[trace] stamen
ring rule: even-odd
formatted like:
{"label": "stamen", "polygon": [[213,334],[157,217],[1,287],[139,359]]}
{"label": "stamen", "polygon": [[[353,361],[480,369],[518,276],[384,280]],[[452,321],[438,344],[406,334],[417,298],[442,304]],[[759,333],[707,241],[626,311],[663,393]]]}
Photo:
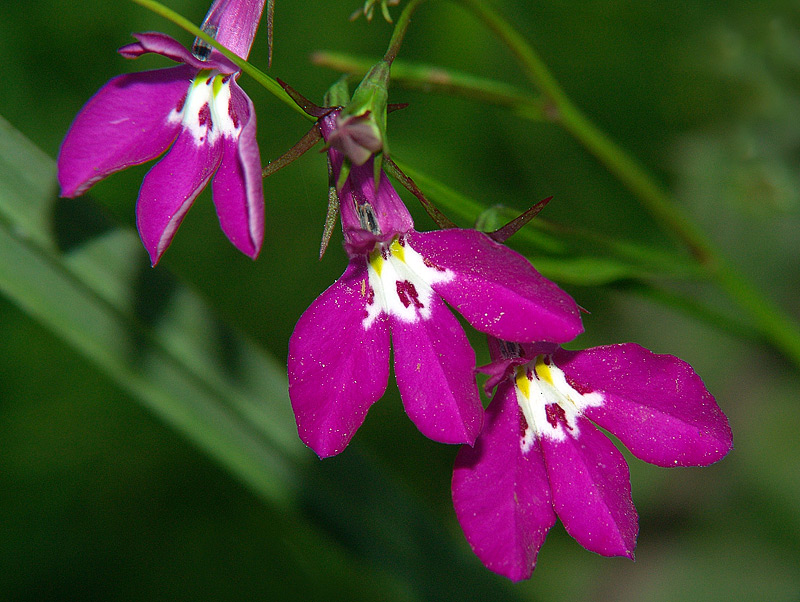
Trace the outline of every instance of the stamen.
{"label": "stamen", "polygon": [[518,358],[522,356],[522,350],[520,345],[515,342],[498,339],[501,356],[505,359],[511,359]]}
{"label": "stamen", "polygon": [[356,208],[361,228],[368,231],[374,235],[379,236],[381,232],[376,215],[375,215],[374,210],[370,203],[366,202],[365,204],[357,203]]}
{"label": "stamen", "polygon": [[[192,54],[198,59],[205,62],[209,57],[212,51],[212,46],[197,36],[194,41],[191,50]],[[213,25],[207,25],[203,27],[202,31],[207,34],[213,39],[215,39],[217,34],[217,26]]]}

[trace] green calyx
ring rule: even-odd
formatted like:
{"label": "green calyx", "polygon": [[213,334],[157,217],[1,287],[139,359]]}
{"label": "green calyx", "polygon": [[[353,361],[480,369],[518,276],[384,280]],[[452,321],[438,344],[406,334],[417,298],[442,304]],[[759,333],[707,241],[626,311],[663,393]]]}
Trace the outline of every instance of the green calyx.
{"label": "green calyx", "polygon": [[388,90],[391,64],[387,61],[383,60],[374,65],[366,74],[355,91],[350,102],[345,105],[340,117],[343,122],[360,121],[362,127],[369,126],[377,143],[370,150],[376,154],[382,152],[388,156],[388,147],[386,135],[387,108],[388,102]]}

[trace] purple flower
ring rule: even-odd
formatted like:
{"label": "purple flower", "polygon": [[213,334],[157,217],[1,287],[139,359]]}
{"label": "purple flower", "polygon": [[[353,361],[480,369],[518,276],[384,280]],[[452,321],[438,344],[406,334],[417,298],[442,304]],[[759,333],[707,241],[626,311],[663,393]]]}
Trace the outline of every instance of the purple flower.
{"label": "purple flower", "polygon": [[[394,371],[406,412],[422,433],[439,442],[472,444],[480,431],[483,413],[474,377],[475,356],[463,330],[444,302],[451,304],[474,328],[494,335],[525,340],[569,341],[582,330],[578,307],[568,295],[536,272],[525,258],[476,231],[455,229],[424,233],[415,231],[410,214],[382,171],[376,191],[371,159],[360,166],[353,165],[340,191],[342,224],[349,264],[342,277],[322,294],[301,317],[289,342],[289,391],[301,439],[322,458],[340,453],[362,423],[370,406],[385,393],[389,375],[390,338],[394,348]],[[335,111],[319,123],[327,139],[336,125]],[[336,179],[343,161],[340,151],[328,150]]]}
{"label": "purple flower", "polygon": [[[136,58],[147,53],[159,54],[182,64],[175,67],[114,77],[91,98],[76,117],[61,146],[58,161],[58,177],[63,197],[78,197],[98,181],[115,172],[158,157],[168,149],[167,154],[145,176],[137,203],[137,227],[153,264],[158,262],[197,195],[213,177],[213,198],[222,229],[237,249],[255,259],[263,241],[264,209],[260,156],[256,140],[256,118],[251,100],[237,84],[238,68],[220,53],[199,42],[192,53],[170,37],[160,33],[133,34],[137,41],[118,50],[125,58]],[[210,9],[202,28],[240,57],[247,58],[264,5],[264,0],[217,0]]]}
{"label": "purple flower", "polygon": [[659,466],[706,466],[723,458],[732,447],[732,434],[726,418],[691,366],[675,357],[655,354],[635,344],[603,346],[581,351],[566,351],[553,344],[520,345],[489,339],[494,363],[484,370],[492,375],[486,387],[498,387],[486,414],[486,424],[474,447],[462,447],[456,458],[452,489],[456,515],[473,550],[488,568],[515,581],[529,578],[545,536],[559,516],[569,534],[586,548],[601,555],[633,557],[639,521],[632,502],[628,467],[621,453],[593,424],[612,432],[636,457]]}

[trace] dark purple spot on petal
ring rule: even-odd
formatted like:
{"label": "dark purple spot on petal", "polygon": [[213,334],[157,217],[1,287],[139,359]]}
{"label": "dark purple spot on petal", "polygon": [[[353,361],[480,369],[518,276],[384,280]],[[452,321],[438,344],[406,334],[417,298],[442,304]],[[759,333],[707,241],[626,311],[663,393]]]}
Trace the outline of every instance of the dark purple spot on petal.
{"label": "dark purple spot on petal", "polygon": [[408,281],[396,281],[397,295],[404,307],[409,307],[413,302],[413,306],[420,309],[424,307],[420,300],[414,284]]}
{"label": "dark purple spot on petal", "polygon": [[432,261],[425,257],[423,257],[423,261],[424,265],[428,267],[436,270],[442,272],[446,271],[445,269],[438,265],[432,262]]}
{"label": "dark purple spot on petal", "polygon": [[519,411],[520,433],[520,437],[523,439],[528,428],[528,424],[526,419],[522,411]]}
{"label": "dark purple spot on petal", "polygon": [[569,430],[572,430],[567,421],[564,409],[557,403],[554,403],[545,405],[546,418],[551,427],[555,429],[557,428],[559,421]]}
{"label": "dark purple spot on petal", "polygon": [[232,121],[235,129],[239,127],[239,120],[235,110],[232,102],[228,102],[228,113]]}
{"label": "dark purple spot on petal", "polygon": [[578,382],[565,373],[565,379],[569,385],[579,393],[584,394],[590,393],[594,390],[584,384]]}
{"label": "dark purple spot on petal", "polygon": [[209,105],[207,102],[201,108],[198,114],[198,122],[201,127],[208,125],[209,129],[213,128],[213,125]]}
{"label": "dark purple spot on petal", "polygon": [[176,108],[174,109],[178,112],[182,112],[188,93],[188,89],[182,96],[178,102]]}

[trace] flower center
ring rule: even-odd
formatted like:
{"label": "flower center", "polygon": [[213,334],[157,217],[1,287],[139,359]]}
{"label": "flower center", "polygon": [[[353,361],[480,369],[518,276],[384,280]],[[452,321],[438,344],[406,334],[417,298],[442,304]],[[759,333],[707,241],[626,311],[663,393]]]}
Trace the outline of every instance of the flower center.
{"label": "flower center", "polygon": [[216,143],[220,136],[238,137],[241,127],[231,101],[231,85],[232,75],[222,74],[215,70],[204,69],[199,72],[192,82],[181,107],[172,110],[167,120],[172,123],[179,121],[183,127],[191,132],[197,145]]}
{"label": "flower center", "polygon": [[451,271],[440,268],[424,258],[410,246],[404,236],[397,236],[389,243],[378,243],[369,255],[368,270],[367,314],[362,324],[366,330],[381,313],[386,313],[406,322],[413,323],[420,319],[429,319],[431,314],[430,304],[434,293],[430,285],[451,280],[455,276]]}
{"label": "flower center", "polygon": [[517,368],[515,378],[517,399],[525,420],[524,430],[521,435],[522,452],[528,451],[535,437],[548,437],[562,442],[568,434],[574,437],[578,436],[577,418],[586,407],[603,405],[604,399],[599,392],[580,393],[569,384],[563,372],[554,364],[550,355],[539,355],[533,361]]}

